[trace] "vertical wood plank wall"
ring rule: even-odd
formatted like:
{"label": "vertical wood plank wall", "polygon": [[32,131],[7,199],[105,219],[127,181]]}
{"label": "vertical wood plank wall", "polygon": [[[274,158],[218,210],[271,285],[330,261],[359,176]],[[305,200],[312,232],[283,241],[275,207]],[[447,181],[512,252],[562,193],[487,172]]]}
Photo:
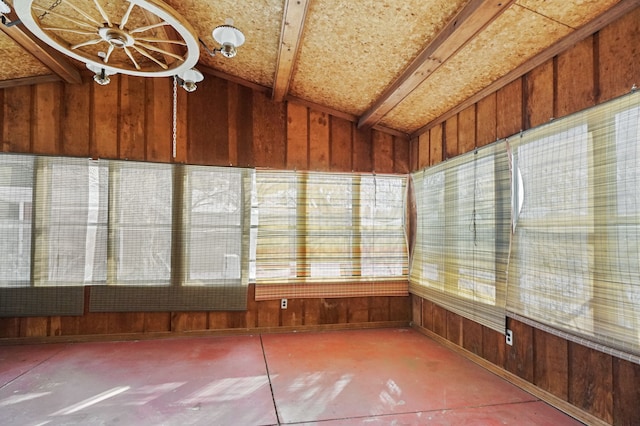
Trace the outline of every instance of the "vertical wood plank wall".
{"label": "vertical wood plank wall", "polygon": [[[640,9],[626,16],[476,103],[412,140],[411,149],[411,170],[420,169],[516,133],[581,110],[629,92],[634,84],[640,87]],[[609,423],[620,425],[634,425],[640,420],[640,366],[557,337],[515,320],[509,320],[508,327],[514,331],[514,346],[507,346],[502,335],[474,322],[464,319],[427,300],[412,295],[412,313],[414,323],[425,328],[562,399]]]}
{"label": "vertical wood plank wall", "polygon": [[[294,103],[274,103],[266,92],[246,87],[209,75],[193,94],[178,88],[176,148],[175,160],[172,154],[172,80],[168,78],[148,79],[117,75],[108,86],[97,86],[87,74],[82,85],[70,85],[58,82],[0,90],[1,152],[44,154],[157,162],[171,162],[208,165],[327,171],[398,173],[409,173],[409,140],[377,131],[357,131],[355,122]],[[309,299],[291,300],[287,310],[281,310],[278,301],[254,302],[254,287],[250,286],[247,312],[89,313],[76,317],[0,318],[0,338],[193,331],[197,330],[273,328],[291,326],[312,326],[390,322],[410,323],[410,297],[369,297],[334,299]],[[86,287],[86,298],[91,289]]]}

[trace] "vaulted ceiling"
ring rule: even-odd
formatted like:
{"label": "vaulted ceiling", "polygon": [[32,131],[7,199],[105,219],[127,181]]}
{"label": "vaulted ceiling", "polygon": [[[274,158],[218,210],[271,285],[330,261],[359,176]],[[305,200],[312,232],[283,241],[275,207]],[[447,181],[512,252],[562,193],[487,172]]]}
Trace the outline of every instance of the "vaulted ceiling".
{"label": "vaulted ceiling", "polygon": [[[208,55],[202,47],[198,67],[204,72],[239,82],[268,88],[276,101],[296,99],[350,115],[362,126],[379,125],[412,135],[461,103],[515,73],[524,73],[531,65],[551,57],[640,4],[640,0],[382,0],[267,0],[253,1],[231,0],[154,0],[156,4],[165,4],[176,10],[205,44],[215,47],[210,31],[230,17],[247,38],[233,59]],[[83,64],[50,48],[27,30],[23,24],[9,25],[18,19],[13,10],[6,17],[0,33],[0,87],[43,81],[61,80],[73,83],[79,81],[79,72],[84,70]],[[105,10],[127,10],[128,0],[33,0],[41,9],[62,14],[72,6],[90,12],[100,19],[99,6]],[[28,0],[7,1],[8,6]]]}

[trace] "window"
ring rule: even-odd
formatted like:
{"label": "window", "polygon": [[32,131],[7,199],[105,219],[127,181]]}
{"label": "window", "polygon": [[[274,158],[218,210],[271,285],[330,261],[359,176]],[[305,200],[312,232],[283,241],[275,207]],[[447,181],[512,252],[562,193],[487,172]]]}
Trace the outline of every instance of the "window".
{"label": "window", "polygon": [[42,157],[36,159],[37,168],[35,225],[36,237],[34,256],[34,285],[79,285],[106,282],[107,262],[106,250],[107,244],[108,169],[105,164],[84,159]]}
{"label": "window", "polygon": [[261,170],[257,172],[257,198],[259,217],[257,250],[256,299],[264,299],[286,297],[333,297],[380,294],[406,294],[408,261],[404,225],[404,212],[406,177],[386,175],[364,175]]}
{"label": "window", "polygon": [[631,353],[640,354],[640,248],[640,197],[637,192],[640,185],[640,95],[635,93],[551,123],[510,139],[514,164],[519,169],[514,186],[521,207],[516,218],[509,278],[508,311],[562,331]]}
{"label": "window", "polygon": [[30,286],[31,257],[31,244],[33,193],[34,157],[29,156],[1,154],[0,167],[0,229],[3,236],[0,240],[0,287]]}
{"label": "window", "polygon": [[109,221],[109,284],[133,284],[144,285],[169,284],[171,279],[173,178],[172,165],[130,162],[110,162],[112,187],[111,189]]}
{"label": "window", "polygon": [[92,285],[89,310],[96,312],[126,311],[223,310],[245,309],[250,265],[250,210],[254,173],[249,169],[225,168],[70,158],[0,154],[0,227],[3,231],[0,249],[0,314],[12,316],[31,315],[77,315],[84,311],[84,285]]}
{"label": "window", "polygon": [[505,313],[506,271],[509,246],[509,211],[510,207],[508,158],[502,142],[457,157],[413,175],[418,215],[416,240],[410,278],[410,290],[414,293],[430,299],[448,309],[461,315],[504,333]]}
{"label": "window", "polygon": [[242,169],[196,166],[186,166],[185,171],[184,211],[183,216],[185,245],[184,250],[186,273],[184,279],[186,284],[193,285],[213,284],[231,280],[239,282],[242,277],[242,259],[246,257],[243,251],[246,231],[242,227],[247,221],[243,214],[246,192],[243,188],[246,173]]}

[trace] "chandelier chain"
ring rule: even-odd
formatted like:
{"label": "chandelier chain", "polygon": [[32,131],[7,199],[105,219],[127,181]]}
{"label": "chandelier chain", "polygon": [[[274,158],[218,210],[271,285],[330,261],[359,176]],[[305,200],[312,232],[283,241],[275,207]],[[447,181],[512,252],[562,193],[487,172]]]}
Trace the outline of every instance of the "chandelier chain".
{"label": "chandelier chain", "polygon": [[47,14],[61,4],[63,0],[56,0],[49,8],[40,15],[38,16],[38,20],[42,20]]}
{"label": "chandelier chain", "polygon": [[173,76],[173,93],[172,116],[172,151],[173,159],[175,159],[177,154],[177,85],[178,87],[177,80],[177,76]]}

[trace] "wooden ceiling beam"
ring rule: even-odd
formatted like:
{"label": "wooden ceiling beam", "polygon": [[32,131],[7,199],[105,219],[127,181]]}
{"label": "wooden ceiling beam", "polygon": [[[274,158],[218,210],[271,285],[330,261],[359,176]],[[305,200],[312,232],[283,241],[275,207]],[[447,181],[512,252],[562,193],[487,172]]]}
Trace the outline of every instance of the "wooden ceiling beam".
{"label": "wooden ceiling beam", "polygon": [[280,38],[276,70],[272,95],[275,101],[279,102],[283,101],[288,92],[296,58],[298,53],[299,47],[309,3],[309,0],[286,0]]}
{"label": "wooden ceiling beam", "polygon": [[390,111],[397,105],[447,60],[470,41],[477,34],[485,28],[505,11],[516,0],[489,0],[471,0],[444,28],[425,49],[423,49],[413,62],[409,65],[401,75],[375,102],[359,119],[358,127],[371,127],[375,125]]}
{"label": "wooden ceiling beam", "polygon": [[41,84],[55,82],[59,82],[61,78],[57,75],[53,74],[48,74],[46,75],[36,76],[30,77],[16,78],[8,80],[4,80],[0,81],[0,89],[2,89],[20,86],[27,85]]}
{"label": "wooden ceiling beam", "polygon": [[640,6],[640,0],[621,0],[621,1],[591,21],[561,39],[557,42],[511,71],[504,75],[463,102],[417,130],[410,135],[411,138],[418,137],[433,127],[445,121],[503,87],[517,79],[561,53],[620,18],[624,16]]}
{"label": "wooden ceiling beam", "polygon": [[[67,57],[38,39],[21,24],[10,25],[0,25],[0,29],[18,44],[37,59],[65,82],[75,84],[80,84],[82,79],[79,71]],[[17,16],[13,12],[7,16],[13,23],[18,20]]]}

